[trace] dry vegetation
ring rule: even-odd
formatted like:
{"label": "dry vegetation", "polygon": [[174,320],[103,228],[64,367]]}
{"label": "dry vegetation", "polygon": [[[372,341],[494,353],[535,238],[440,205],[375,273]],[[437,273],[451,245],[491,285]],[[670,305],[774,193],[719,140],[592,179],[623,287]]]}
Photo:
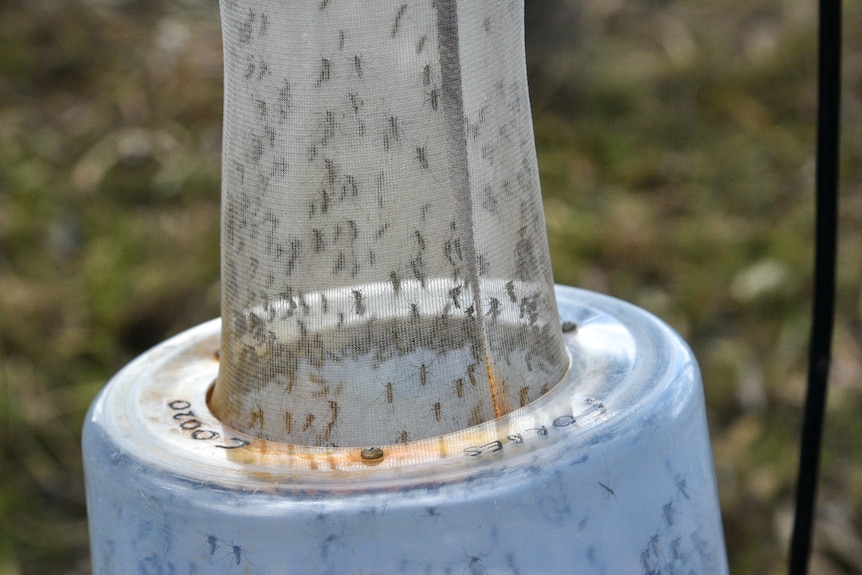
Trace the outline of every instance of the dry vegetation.
{"label": "dry vegetation", "polygon": [[[716,0],[528,0],[528,42],[536,131],[557,281],[612,294],[647,308],[674,325],[691,344],[702,364],[731,565],[735,575],[783,573],[791,517],[811,296],[813,149],[815,107],[815,2],[799,0]],[[86,407],[105,381],[131,358],[170,335],[218,314],[218,211],[221,108],[221,45],[215,0],[0,0],[0,389],[0,575],[89,572],[79,439]],[[862,573],[862,285],[862,7],[847,2],[839,311],[820,498],[814,574]]]}

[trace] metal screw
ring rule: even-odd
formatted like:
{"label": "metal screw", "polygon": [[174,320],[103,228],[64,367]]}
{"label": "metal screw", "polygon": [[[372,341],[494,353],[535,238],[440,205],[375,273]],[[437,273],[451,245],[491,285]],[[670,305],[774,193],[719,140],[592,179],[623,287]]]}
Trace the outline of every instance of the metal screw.
{"label": "metal screw", "polygon": [[382,449],[378,447],[369,447],[363,449],[360,454],[361,458],[365,460],[375,460],[379,459],[383,457],[384,453]]}

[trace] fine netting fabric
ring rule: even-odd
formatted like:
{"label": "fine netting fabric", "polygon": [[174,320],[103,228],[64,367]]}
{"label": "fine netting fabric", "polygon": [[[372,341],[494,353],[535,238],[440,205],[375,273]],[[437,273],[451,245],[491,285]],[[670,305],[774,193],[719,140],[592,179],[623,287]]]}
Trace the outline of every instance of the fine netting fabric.
{"label": "fine netting fabric", "polygon": [[255,436],[289,443],[324,446],[364,446],[410,441],[452,432],[499,417],[540,397],[560,380],[568,366],[557,313],[539,185],[525,71],[522,0],[324,0],[288,2],[277,0],[221,0],[225,62],[222,257],[222,341],[220,374],[211,399],[213,411],[226,423]]}

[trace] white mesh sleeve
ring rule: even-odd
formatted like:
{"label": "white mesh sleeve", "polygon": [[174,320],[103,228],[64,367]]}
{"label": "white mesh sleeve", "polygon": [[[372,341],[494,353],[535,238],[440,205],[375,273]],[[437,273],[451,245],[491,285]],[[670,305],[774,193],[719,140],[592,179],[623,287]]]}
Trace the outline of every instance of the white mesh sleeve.
{"label": "white mesh sleeve", "polygon": [[570,363],[561,340],[539,186],[525,70],[522,1],[491,0],[321,0],[284,3],[277,0],[222,0],[225,64],[225,102],[222,249],[223,322],[221,368],[211,401],[214,412],[224,421],[251,435],[290,443],[325,446],[359,446],[402,442],[444,434],[494,419],[539,397],[560,380]]}

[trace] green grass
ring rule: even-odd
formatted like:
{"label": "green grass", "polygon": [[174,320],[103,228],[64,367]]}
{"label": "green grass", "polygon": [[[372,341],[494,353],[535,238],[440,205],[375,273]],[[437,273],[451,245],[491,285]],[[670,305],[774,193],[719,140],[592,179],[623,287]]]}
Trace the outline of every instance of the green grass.
{"label": "green grass", "polygon": [[[556,281],[609,293],[649,309],[676,327],[689,341],[702,365],[732,571],[738,575],[783,573],[794,485],[811,293],[815,92],[814,3],[795,0],[717,1],[571,2],[577,15],[553,35],[528,32],[533,110]],[[218,200],[220,180],[221,52],[216,7],[210,2],[0,1],[0,279],[0,574],[87,573],[88,555],[79,440],[85,409],[104,382],[132,358],[164,338],[218,314]],[[821,531],[815,542],[816,573],[862,573],[862,426],[862,298],[862,113],[862,7],[847,3],[840,265],[836,343],[820,498]]]}

